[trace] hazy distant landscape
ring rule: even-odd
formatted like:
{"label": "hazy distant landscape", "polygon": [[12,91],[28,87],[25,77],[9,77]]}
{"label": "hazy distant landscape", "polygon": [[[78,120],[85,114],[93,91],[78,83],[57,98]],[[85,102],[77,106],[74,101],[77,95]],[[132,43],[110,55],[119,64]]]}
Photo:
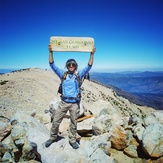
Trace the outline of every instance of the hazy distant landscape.
{"label": "hazy distant landscape", "polygon": [[0,69],[0,74],[9,73],[17,69]]}
{"label": "hazy distant landscape", "polygon": [[138,104],[143,105],[151,106],[157,109],[163,110],[163,72],[132,72],[112,73],[97,73],[95,72],[90,74],[91,76],[91,80],[98,82],[112,88],[120,95]]}

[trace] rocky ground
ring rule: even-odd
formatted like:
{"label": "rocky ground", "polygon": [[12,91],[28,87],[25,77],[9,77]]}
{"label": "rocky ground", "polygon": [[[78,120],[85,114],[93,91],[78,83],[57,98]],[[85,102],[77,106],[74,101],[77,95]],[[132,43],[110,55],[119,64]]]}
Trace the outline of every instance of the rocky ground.
{"label": "rocky ground", "polygon": [[[90,151],[95,148],[100,159],[100,155],[104,157],[103,162],[108,160],[111,162],[125,163],[158,162],[158,163],[162,161],[163,137],[159,132],[163,132],[163,125],[162,113],[154,110],[155,109],[144,106],[139,106],[132,103],[126,99],[119,96],[113,90],[92,82],[85,80],[81,87],[82,91],[81,114],[81,118],[78,123],[78,129],[79,137],[81,140],[81,148],[77,151],[82,154],[80,162],[85,159],[90,162],[97,159],[93,152]],[[11,140],[10,135],[16,131],[13,130],[19,126],[23,126],[21,132],[27,129],[31,131],[31,123],[36,124],[32,117],[37,120],[40,124],[34,125],[33,136],[31,136],[27,131],[29,138],[25,144],[32,145],[28,142],[32,141],[36,143],[44,160],[39,158],[43,162],[47,162],[48,158],[43,156],[47,151],[40,145],[48,138],[49,130],[51,126],[49,113],[45,114],[44,111],[50,108],[55,110],[60,99],[57,93],[58,87],[60,82],[57,76],[50,70],[32,69],[26,69],[3,75],[0,76],[0,108],[1,124],[0,133],[2,143],[1,146],[8,143],[6,141],[14,141],[18,142],[25,147],[24,143],[20,143],[20,139]],[[65,118],[60,127],[60,132],[62,136],[66,137],[68,128],[69,119]],[[53,145],[51,150],[60,150],[61,146],[65,145],[67,153],[67,149],[71,151],[66,139],[65,141],[61,141],[54,147]],[[39,138],[37,125],[43,125],[40,135],[44,135],[45,138]],[[72,160],[66,154],[62,155],[62,151],[57,154],[63,156],[68,160]],[[21,115],[23,116],[27,126],[22,125],[22,119]],[[88,151],[91,153],[89,158],[83,151]],[[76,151],[72,151],[72,155],[77,155]],[[5,153],[1,152],[1,157],[5,157]],[[11,122],[17,122],[13,123],[6,122],[7,118]],[[16,112],[16,118],[12,118]],[[22,156],[20,160],[23,160],[24,156]],[[34,159],[36,157],[30,157],[30,159]],[[56,160],[60,158],[50,158]],[[98,139],[101,137],[103,142]],[[107,144],[107,153],[105,147]],[[97,143],[93,142],[97,139]],[[102,144],[102,148],[98,149]],[[27,112],[29,117],[27,118]]]}
{"label": "rocky ground", "polygon": [[0,76],[0,104],[1,114],[10,118],[12,117],[14,113],[18,110],[22,110],[31,111],[36,110],[38,114],[39,113],[43,113],[45,109],[49,108],[49,104],[57,95],[57,91],[59,83],[59,80],[51,71],[38,69],[25,69],[27,70],[22,70],[11,73],[5,74]]}

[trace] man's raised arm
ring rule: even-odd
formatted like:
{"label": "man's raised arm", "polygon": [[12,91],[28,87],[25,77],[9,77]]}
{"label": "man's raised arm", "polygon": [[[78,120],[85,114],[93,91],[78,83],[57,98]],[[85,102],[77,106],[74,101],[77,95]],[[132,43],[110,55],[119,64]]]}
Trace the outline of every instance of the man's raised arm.
{"label": "man's raised arm", "polygon": [[96,49],[95,46],[90,54],[90,58],[88,63],[91,67],[93,65],[94,55],[95,51],[96,53]]}
{"label": "man's raised arm", "polygon": [[49,53],[49,63],[53,63],[54,61],[53,57],[53,53],[51,45],[49,43],[48,47]]}

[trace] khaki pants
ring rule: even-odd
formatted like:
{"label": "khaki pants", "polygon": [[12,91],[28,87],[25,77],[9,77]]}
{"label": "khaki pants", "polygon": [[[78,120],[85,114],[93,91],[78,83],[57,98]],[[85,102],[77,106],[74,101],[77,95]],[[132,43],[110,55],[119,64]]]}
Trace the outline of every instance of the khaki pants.
{"label": "khaki pants", "polygon": [[79,115],[80,110],[79,109],[79,104],[77,103],[67,103],[63,101],[62,100],[59,104],[58,109],[56,110],[52,124],[52,126],[50,136],[51,139],[57,139],[58,132],[59,128],[59,126],[67,112],[68,110],[70,114],[70,118],[69,135],[69,141],[72,143],[76,142],[77,126],[77,119]]}

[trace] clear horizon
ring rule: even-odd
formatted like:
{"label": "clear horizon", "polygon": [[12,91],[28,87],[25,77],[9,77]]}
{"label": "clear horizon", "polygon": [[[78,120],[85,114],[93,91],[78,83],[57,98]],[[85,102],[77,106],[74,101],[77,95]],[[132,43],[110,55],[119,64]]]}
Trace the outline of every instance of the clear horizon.
{"label": "clear horizon", "polygon": [[[134,70],[130,69],[93,69],[89,72],[92,73],[116,73],[131,72],[131,73],[134,72],[132,73],[137,72],[163,72],[163,69],[158,69],[160,68],[156,69],[152,69],[148,68],[150,69],[143,69],[145,70],[141,69],[143,70],[139,69],[132,69]],[[11,68],[7,69],[3,68],[0,69],[0,73],[9,73],[13,71],[18,70],[27,69],[31,67],[26,67],[28,68]],[[37,68],[41,69],[45,69],[52,70],[48,67],[49,68],[45,68],[33,67],[33,69]],[[66,69],[63,68],[63,70],[67,71],[66,70]],[[80,72],[80,69],[79,70]]]}
{"label": "clear horizon", "polygon": [[[91,71],[129,71],[158,71],[163,70],[163,17],[163,1],[161,0],[122,0],[100,0],[102,1],[94,0],[82,0],[77,1],[71,0],[23,0],[1,0],[0,5],[0,69],[18,69],[33,68],[37,67],[47,69],[49,68],[48,57],[48,46],[51,36],[91,37],[93,37],[95,41],[95,46],[97,50],[95,54],[94,64]],[[77,60],[80,69],[86,66],[89,58],[89,53],[67,52],[54,52],[54,56],[55,62],[60,68],[64,68],[65,63],[69,58],[73,58]]]}

